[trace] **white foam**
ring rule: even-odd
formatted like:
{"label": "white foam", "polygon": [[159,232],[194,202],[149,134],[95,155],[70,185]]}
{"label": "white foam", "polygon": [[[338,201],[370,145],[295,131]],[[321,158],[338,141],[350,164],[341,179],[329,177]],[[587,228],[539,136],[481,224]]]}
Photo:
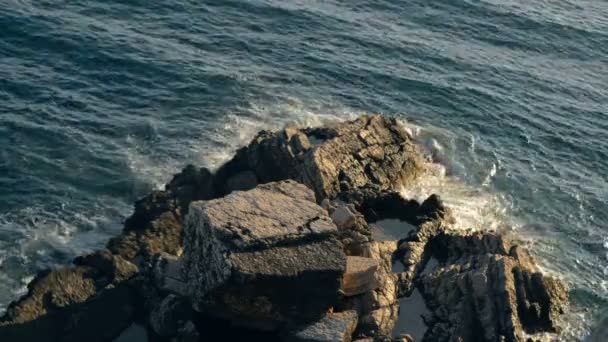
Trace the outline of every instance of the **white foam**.
{"label": "white foam", "polygon": [[197,156],[196,162],[211,169],[215,169],[232,157],[237,149],[248,144],[260,130],[277,130],[292,125],[302,127],[310,127],[319,126],[328,122],[349,120],[366,113],[358,112],[346,107],[316,106],[307,104],[296,98],[288,98],[281,103],[251,103],[247,106],[239,108],[223,116],[223,119],[214,124],[209,130],[203,133],[201,140],[193,150]]}
{"label": "white foam", "polygon": [[[426,168],[427,172],[412,183],[402,187],[399,190],[403,197],[423,201],[433,194],[439,195],[447,206],[452,209],[456,221],[453,227],[459,229],[486,230],[502,230],[509,229],[515,224],[509,214],[511,205],[507,199],[498,193],[494,193],[487,187],[497,172],[496,162],[487,172],[486,180],[480,185],[467,184],[457,175],[463,166],[455,156],[449,155],[454,148],[448,149],[440,141],[451,142],[446,132],[436,128],[427,128],[404,122],[403,123],[413,135],[414,141],[423,148],[427,155]],[[472,137],[470,144],[472,150],[467,151],[473,154],[475,141]]]}

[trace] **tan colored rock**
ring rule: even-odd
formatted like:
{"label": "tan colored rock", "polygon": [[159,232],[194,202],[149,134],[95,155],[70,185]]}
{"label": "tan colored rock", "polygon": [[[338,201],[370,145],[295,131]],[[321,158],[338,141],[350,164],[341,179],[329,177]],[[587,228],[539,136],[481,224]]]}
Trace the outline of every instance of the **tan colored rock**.
{"label": "tan colored rock", "polygon": [[291,181],[263,184],[250,191],[234,192],[223,198],[204,202],[196,202],[191,205],[186,223],[184,270],[189,294],[196,308],[231,320],[240,324],[274,327],[291,322],[299,322],[321,318],[338,301],[340,282],[346,267],[346,260],[342,245],[336,238],[338,231],[324,209],[316,204],[313,192],[304,185]]}
{"label": "tan colored rock", "polygon": [[426,335],[429,340],[438,340],[460,338],[466,341],[474,338],[489,341],[503,340],[508,341],[526,341],[525,333],[550,332],[557,332],[559,317],[569,304],[566,290],[559,281],[541,274],[526,250],[518,246],[510,247],[510,242],[503,236],[491,233],[452,233],[439,236],[434,242],[435,248],[442,253],[438,257],[444,260],[432,271],[420,276],[420,288],[434,317],[434,321],[443,323],[431,325]]}
{"label": "tan colored rock", "polygon": [[376,278],[376,273],[380,263],[375,259],[353,256],[348,256],[346,264],[346,272],[344,273],[341,285],[341,290],[345,296],[353,296],[374,290],[378,286],[378,282]]}

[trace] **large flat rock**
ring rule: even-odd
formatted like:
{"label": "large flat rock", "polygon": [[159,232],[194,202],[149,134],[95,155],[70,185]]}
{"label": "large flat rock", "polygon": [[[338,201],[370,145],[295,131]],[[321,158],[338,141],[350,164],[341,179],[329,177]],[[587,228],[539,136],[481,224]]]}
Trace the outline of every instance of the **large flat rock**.
{"label": "large flat rock", "polygon": [[267,244],[288,239],[298,239],[304,236],[338,232],[336,227],[323,209],[315,203],[314,193],[305,186],[292,181],[287,181],[261,185],[250,191],[233,193],[223,198],[195,204],[191,208],[192,214],[188,219],[203,222],[211,228],[216,238],[224,243],[233,245],[237,248],[246,248],[252,245],[262,243]]}
{"label": "large flat rock", "polygon": [[325,211],[315,203],[313,192],[303,185],[292,181],[261,185],[251,191],[236,191],[224,198],[192,204],[186,221],[184,267],[189,295],[197,308],[243,324],[275,326],[290,322],[314,320],[326,313],[338,300],[341,279],[346,267],[346,259],[340,242],[336,239],[337,229]]}

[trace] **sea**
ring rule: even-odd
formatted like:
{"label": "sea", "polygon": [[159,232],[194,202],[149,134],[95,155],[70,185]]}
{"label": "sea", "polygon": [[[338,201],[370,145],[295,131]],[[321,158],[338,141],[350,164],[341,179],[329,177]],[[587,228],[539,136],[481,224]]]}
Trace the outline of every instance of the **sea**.
{"label": "sea", "polygon": [[400,190],[406,196],[418,199],[437,192],[456,213],[458,227],[506,231],[528,247],[544,272],[567,283],[572,303],[558,341],[580,341],[608,321],[608,51],[608,2],[604,0],[163,0],[0,0],[0,312],[26,291],[26,285],[39,270],[68,265],[76,255],[103,247],[108,239],[118,233],[135,200],[160,187],[188,163],[216,168],[262,129],[277,129],[289,124],[319,125],[329,121],[352,119],[366,113],[399,118],[411,129],[422,148],[433,156],[433,168],[414,185]]}

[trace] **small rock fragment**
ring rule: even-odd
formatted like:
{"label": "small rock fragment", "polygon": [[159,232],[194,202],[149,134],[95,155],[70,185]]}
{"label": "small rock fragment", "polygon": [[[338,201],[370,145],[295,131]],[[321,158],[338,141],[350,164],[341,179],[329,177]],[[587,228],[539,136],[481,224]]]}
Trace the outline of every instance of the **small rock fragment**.
{"label": "small rock fragment", "polygon": [[379,261],[369,258],[353,256],[347,256],[346,271],[342,280],[341,289],[345,296],[353,296],[371,291],[377,287],[378,283],[376,279],[376,272],[379,266]]}

